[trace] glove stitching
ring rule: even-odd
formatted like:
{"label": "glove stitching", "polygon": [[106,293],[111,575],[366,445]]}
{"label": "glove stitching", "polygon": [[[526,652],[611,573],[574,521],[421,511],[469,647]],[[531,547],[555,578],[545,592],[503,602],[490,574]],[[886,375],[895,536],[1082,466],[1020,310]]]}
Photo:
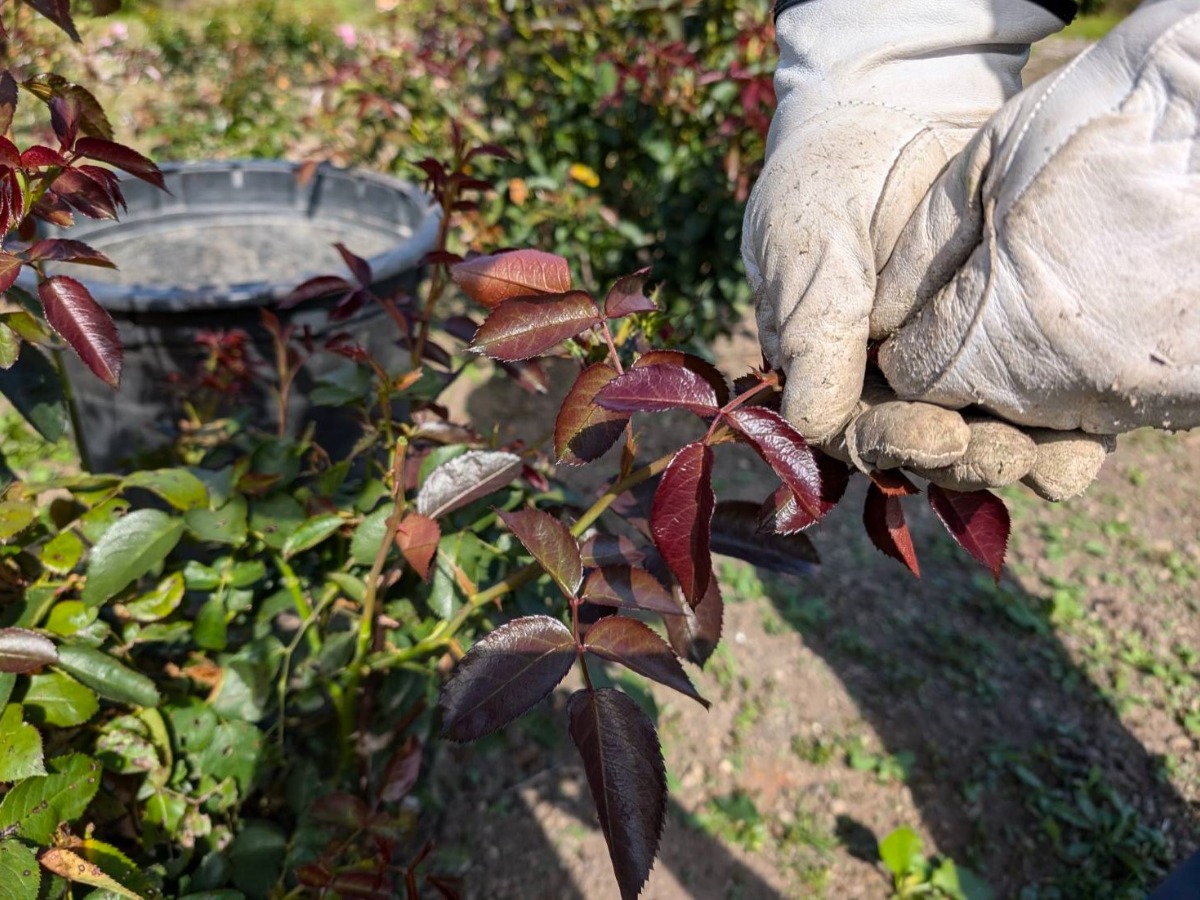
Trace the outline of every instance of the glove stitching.
{"label": "glove stitching", "polygon": [[[1140,87],[1147,70],[1164,44],[1194,20],[1200,19],[1200,13],[1193,13],[1178,22],[1162,33],[1146,51],[1132,78],[1128,90],[1107,107],[1080,123],[1057,144],[1050,152],[1046,153],[1041,164],[1032,174],[1009,203],[1005,218],[1018,205],[1025,194],[1030,190],[1057,155],[1078,134],[1097,120],[1118,110]],[[1010,159],[1018,153],[1024,138],[1035,122],[1038,112],[1061,81],[1091,50],[1101,45],[1094,44],[1078,56],[1039,100],[1035,106],[1022,130],[1012,151],[1008,155]]]}

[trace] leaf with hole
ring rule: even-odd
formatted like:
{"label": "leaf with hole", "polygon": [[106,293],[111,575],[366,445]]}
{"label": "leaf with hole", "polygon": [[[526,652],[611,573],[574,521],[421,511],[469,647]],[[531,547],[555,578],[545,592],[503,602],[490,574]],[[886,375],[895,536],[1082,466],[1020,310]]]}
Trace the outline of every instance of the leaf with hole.
{"label": "leaf with hole", "polygon": [[668,615],[679,615],[680,611],[668,591],[657,578],[644,569],[619,564],[603,566],[590,572],[580,593],[582,600],[602,606],[641,610]]}
{"label": "leaf with hole", "polygon": [[644,268],[630,275],[618,279],[609,290],[605,300],[605,314],[609,319],[618,318],[636,313],[653,311],[657,309],[655,302],[645,294],[645,286],[650,274],[650,268]]}
{"label": "leaf with hole", "polygon": [[604,363],[597,363],[583,370],[578,377],[561,405],[555,422],[554,437],[555,454],[559,463],[574,466],[593,462],[607,452],[623,434],[629,415],[604,408],[595,402],[596,394],[618,376],[612,367]]}
{"label": "leaf with hole", "polygon": [[468,451],[449,460],[431,471],[418,492],[416,503],[418,512],[432,519],[436,519],[486,496],[509,484],[520,474],[522,466],[521,458],[511,453],[496,451]]}
{"label": "leaf with hole", "polygon": [[113,388],[118,387],[123,361],[123,350],[119,334],[109,313],[98,304],[84,285],[69,276],[54,276],[41,282],[38,287],[38,294],[42,302],[47,322],[71,347],[92,372]]}
{"label": "leaf with hole", "polygon": [[494,308],[510,298],[539,294],[562,294],[571,290],[571,277],[568,263],[563,257],[537,250],[526,249],[473,258],[450,267],[451,277],[471,299],[488,308]]}
{"label": "leaf with hole", "polygon": [[0,713],[0,783],[10,783],[45,775],[42,739],[37,729],[22,720],[22,706],[18,704],[7,704]]}
{"label": "leaf with hole", "polygon": [[653,724],[635,701],[614,688],[596,691],[582,690],[572,695],[568,704],[569,732],[580,754],[623,900],[635,900],[647,880],[655,858],[664,823],[667,794],[666,775],[658,739]]}
{"label": "leaf with hole", "polygon": [[454,741],[473,741],[493,732],[526,712],[547,696],[565,676],[576,658],[575,640],[569,629],[557,620],[546,616],[531,616],[518,619],[503,625],[475,644],[461,661],[441,692],[439,703],[443,716],[442,737]]}
{"label": "leaf with hole", "polygon": [[760,505],[749,501],[722,501],[717,503],[713,519],[711,548],[713,553],[736,557],[761,568],[792,575],[810,575],[816,572],[819,562],[819,556],[810,539],[804,534],[786,535],[762,532],[760,528]]}
{"label": "leaf with hole", "polygon": [[595,402],[610,411],[628,414],[636,412],[660,412],[678,408],[688,410],[702,417],[709,418],[719,413],[717,394],[707,380],[690,369],[680,366],[665,364],[657,364],[631,368],[599,390],[595,396]]}
{"label": "leaf with hole", "polygon": [[470,348],[494,359],[512,362],[539,356],[560,343],[587,331],[599,322],[599,314],[592,296],[582,291],[572,291],[567,293],[515,297],[506,300],[492,311],[475,334]]}
{"label": "leaf with hole", "polygon": [[927,492],[928,501],[952,537],[975,559],[986,567],[998,583],[1004,562],[1011,525],[1009,512],[1001,499],[988,491],[956,492],[931,483]]}
{"label": "leaf with hole", "polygon": [[53,663],[59,658],[55,646],[50,640],[35,632],[20,628],[0,628],[0,672],[5,673],[24,674]]}
{"label": "leaf with hole", "polygon": [[612,616],[595,623],[588,631],[583,643],[586,651],[606,660],[623,666],[643,676],[672,688],[694,699],[707,709],[711,706],[695,689],[671,647],[646,625],[634,619],[620,616]]}
{"label": "leaf with hole", "polygon": [[395,543],[407,562],[423,580],[429,581],[432,561],[441,539],[441,531],[436,521],[418,513],[409,513],[399,524],[396,534]]}
{"label": "leaf with hole", "polygon": [[684,599],[677,585],[671,591],[680,615],[664,618],[669,642],[678,655],[700,666],[705,664],[719,644],[722,632],[724,603],[718,582],[715,578],[710,581],[708,592],[694,609]]}
{"label": "leaf with hole", "polygon": [[685,597],[694,607],[706,592],[712,576],[710,542],[715,500],[711,483],[712,477],[713,454],[711,448],[702,442],[693,442],[680,449],[672,459],[658,484],[651,511],[650,526],[655,545],[667,566],[679,582]]}
{"label": "leaf with hole", "polygon": [[915,576],[920,577],[919,565],[900,499],[900,494],[886,492],[876,483],[872,483],[868,489],[863,512],[864,527],[870,539],[877,549],[906,566]]}
{"label": "leaf with hole", "polygon": [[500,518],[568,597],[574,597],[582,581],[582,563],[576,539],[565,524],[546,513],[532,508],[510,513],[499,512]]}
{"label": "leaf with hole", "polygon": [[92,606],[102,604],[163,561],[180,540],[184,529],[183,521],[159,510],[143,509],[129,513],[110,526],[93,548],[87,566],[87,579],[80,597],[85,603]]}
{"label": "leaf with hole", "polygon": [[49,844],[59,824],[72,822],[81,817],[99,788],[101,777],[100,767],[97,762],[81,754],[71,754],[50,760],[47,767],[50,773],[43,777],[24,780],[14,785],[0,802],[0,829],[30,841],[44,845]]}

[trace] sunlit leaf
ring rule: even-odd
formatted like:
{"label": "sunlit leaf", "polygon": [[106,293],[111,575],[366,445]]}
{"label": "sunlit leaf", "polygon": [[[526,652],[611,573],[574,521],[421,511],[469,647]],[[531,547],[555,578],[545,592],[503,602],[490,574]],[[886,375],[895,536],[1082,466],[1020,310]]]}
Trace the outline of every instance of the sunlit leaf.
{"label": "sunlit leaf", "polygon": [[810,527],[836,506],[847,488],[850,468],[842,462],[824,454],[815,454],[822,492],[819,503],[814,504],[809,496],[803,504],[799,503],[791,489],[784,484],[764,502],[760,510],[760,529],[766,533],[789,535]]}
{"label": "sunlit leaf", "polygon": [[18,840],[5,839],[0,841],[0,884],[8,893],[3,900],[38,900],[41,884],[41,871],[33,851]]}
{"label": "sunlit leaf", "polygon": [[632,368],[639,368],[654,365],[667,365],[685,368],[701,377],[710,384],[716,396],[718,406],[723,406],[730,401],[729,385],[725,377],[715,366],[698,356],[677,350],[654,349],[641,354],[633,364]]}
{"label": "sunlit leaf", "polygon": [[927,494],[929,503],[952,537],[974,558],[989,569],[998,582],[1003,567],[1011,525],[1008,510],[1001,499],[988,491],[956,492],[930,483]]}
{"label": "sunlit leaf", "polygon": [[606,565],[589,573],[579,596],[588,602],[603,606],[643,610],[669,615],[679,615],[680,611],[666,588],[651,574],[645,570],[627,565]]}
{"label": "sunlit leaf", "polygon": [[33,244],[26,253],[30,261],[57,261],[88,265],[104,268],[116,268],[115,264],[104,254],[82,241],[66,239],[44,239]]}
{"label": "sunlit leaf", "polygon": [[741,407],[724,414],[725,419],[758,453],[771,467],[790,490],[796,503],[809,516],[818,522],[831,507],[823,499],[821,475],[816,458],[803,437],[782,416],[763,407]]}
{"label": "sunlit leaf", "polygon": [[572,291],[567,293],[515,297],[508,299],[492,310],[475,335],[471,348],[492,358],[511,362],[539,356],[556,345],[593,327],[599,320],[596,305],[590,295],[582,291]]}
{"label": "sunlit leaf", "polygon": [[284,543],[282,551],[285,558],[289,558],[296,554],[312,548],[326,540],[342,528],[346,521],[340,515],[329,513],[323,513],[309,518],[291,533]]}
{"label": "sunlit leaf", "polygon": [[89,605],[95,606],[105,602],[161,562],[180,540],[184,529],[183,521],[156,509],[141,509],[130,513],[114,523],[94,546],[88,562],[86,582],[80,598]]}
{"label": "sunlit leaf", "polygon": [[72,348],[93,373],[115,389],[119,385],[123,356],[121,341],[116,326],[108,312],[102,308],[80,282],[67,276],[53,276],[40,283],[38,289],[48,323]]}
{"label": "sunlit leaf", "polygon": [[890,470],[875,470],[868,473],[869,478],[882,493],[889,496],[905,496],[919,494],[920,490],[906,477],[900,469],[892,469]]}
{"label": "sunlit leaf", "polygon": [[81,38],[74,25],[70,10],[70,0],[24,0],[25,4],[29,6],[48,19],[61,29],[75,42],[80,42]]}
{"label": "sunlit leaf", "polygon": [[96,693],[79,682],[60,672],[51,672],[31,676],[28,690],[22,700],[28,720],[35,724],[59,727],[74,727],[86,722],[99,710],[99,702]]}
{"label": "sunlit leaf", "polygon": [[22,267],[24,263],[22,259],[11,254],[0,251],[0,292],[8,291],[16,281]]}
{"label": "sunlit leaf", "polygon": [[522,466],[521,458],[512,453],[497,451],[468,451],[451,459],[434,469],[425,480],[417,496],[417,508],[421,515],[436,519],[492,493],[510,483],[520,474]]}
{"label": "sunlit leaf", "polygon": [[567,526],[557,519],[542,511],[533,509],[525,509],[510,513],[499,512],[501,519],[568,597],[574,597],[582,581],[582,564],[577,542]]}
{"label": "sunlit leaf", "polygon": [[738,558],[762,568],[793,575],[809,575],[815,572],[819,564],[819,556],[810,539],[802,534],[787,535],[763,532],[760,527],[760,505],[749,501],[722,501],[717,503],[712,525],[712,552]]}
{"label": "sunlit leaf", "polygon": [[396,532],[395,543],[407,562],[423,580],[429,580],[433,558],[441,538],[441,529],[435,520],[417,513],[408,513],[399,524]]}
{"label": "sunlit leaf", "polygon": [[590,790],[606,840],[622,900],[635,900],[646,881],[654,862],[664,822],[667,793],[665,769],[657,736],[653,724],[635,701],[614,688],[596,691],[581,690],[572,695],[568,704],[569,731],[583,761]]}
{"label": "sunlit leaf", "polygon": [[687,409],[703,417],[710,417],[718,413],[718,396],[708,381],[690,369],[665,363],[631,368],[602,388],[595,396],[595,402],[606,409],[623,413],[664,411],[677,408]]}
{"label": "sunlit leaf", "polygon": [[105,699],[134,706],[153,707],[158,705],[161,698],[153,681],[143,673],[135,671],[101,650],[81,644],[64,643],[59,646],[59,656],[56,665]]}
{"label": "sunlit leaf", "polygon": [[603,408],[595,402],[596,393],[617,377],[617,372],[608,364],[598,363],[583,370],[562,403],[555,423],[554,438],[555,453],[559,463],[570,465],[582,465],[596,460],[609,450],[622,435],[630,415]]}
{"label": "sunlit leaf", "polygon": [[0,672],[7,673],[23,674],[53,663],[57,660],[58,656],[55,646],[50,640],[35,632],[20,628],[0,628]]}
{"label": "sunlit leaf", "polygon": [[674,689],[696,700],[708,709],[710,705],[695,689],[671,647],[646,625],[634,619],[620,616],[612,616],[595,623],[588,631],[583,643],[586,651],[607,660],[624,666],[637,673]]}
{"label": "sunlit leaf", "polygon": [[125,887],[106,873],[96,864],[88,861],[72,851],[64,848],[53,848],[42,853],[39,859],[44,868],[68,881],[95,887],[114,895],[131,900],[144,900],[143,895]]}
{"label": "sunlit leaf", "polygon": [[679,655],[698,665],[703,666],[715,650],[720,641],[723,624],[723,599],[717,579],[713,578],[709,584],[709,589],[699,604],[694,607],[684,600],[678,586],[674,586],[672,592],[679,614],[664,619],[669,641]]}
{"label": "sunlit leaf", "polygon": [[9,783],[45,775],[42,738],[37,729],[22,720],[22,706],[18,704],[7,704],[0,713],[0,783]]}
{"label": "sunlit leaf", "polygon": [[152,492],[177,509],[185,511],[207,507],[209,500],[208,491],[203,482],[189,471],[181,468],[142,470],[133,473],[125,478],[122,483],[122,489],[139,488]]}
{"label": "sunlit leaf", "polygon": [[99,788],[101,775],[99,763],[81,754],[72,754],[49,760],[47,766],[49,773],[44,777],[28,779],[13,785],[0,803],[0,830],[39,844],[49,844],[59,824],[71,822],[82,816]]}
{"label": "sunlit leaf", "polygon": [[650,274],[650,268],[644,268],[630,275],[618,279],[609,291],[605,300],[605,315],[609,318],[617,318],[636,313],[653,311],[657,309],[656,303],[645,294],[645,286]]}
{"label": "sunlit leaf", "polygon": [[712,572],[710,549],[711,525],[715,502],[711,483],[713,456],[711,448],[701,442],[692,442],[678,451],[664,473],[655,492],[650,522],[654,542],[669,569],[679,581],[683,593],[691,605],[696,605],[707,591]]}
{"label": "sunlit leaf", "polygon": [[90,159],[105,163],[128,173],[161,189],[166,190],[162,174],[157,165],[144,156],[130,148],[103,138],[85,137],[79,139],[75,145],[75,152]]}
{"label": "sunlit leaf", "polygon": [[510,298],[535,294],[562,294],[571,290],[571,277],[568,263],[563,257],[537,250],[525,249],[470,259],[450,267],[451,277],[469,297],[486,307],[493,308]]}
{"label": "sunlit leaf", "polygon": [[886,493],[876,483],[872,483],[868,490],[863,512],[863,520],[866,532],[877,549],[902,563],[916,576],[920,576],[919,565],[899,495]]}
{"label": "sunlit leaf", "polygon": [[472,741],[491,733],[523,714],[547,696],[568,672],[576,657],[575,637],[560,621],[546,616],[531,616],[515,620],[500,627],[474,645],[462,660],[442,690],[439,702],[443,715],[442,737],[456,741]]}

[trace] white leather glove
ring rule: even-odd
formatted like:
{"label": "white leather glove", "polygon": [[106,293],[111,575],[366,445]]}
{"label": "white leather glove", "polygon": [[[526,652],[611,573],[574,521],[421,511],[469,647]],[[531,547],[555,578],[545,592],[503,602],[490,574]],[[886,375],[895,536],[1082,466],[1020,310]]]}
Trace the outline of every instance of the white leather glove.
{"label": "white leather glove", "polygon": [[999,112],[945,172],[916,212],[882,275],[871,331],[881,337],[908,321],[881,349],[879,360],[891,386],[902,396],[958,408],[972,403],[1016,423],[1110,434],[1142,426],[1185,428],[1200,425],[1200,0],[1151,0],[1060,74],[1037,84]]}
{"label": "white leather glove", "polygon": [[768,138],[766,163],[751,196],[744,221],[743,254],[755,296],[761,343],[768,360],[787,374],[783,412],[810,440],[826,443],[841,433],[859,401],[866,366],[869,322],[876,295],[876,274],[890,256],[900,232],[941,170],[994,111],[1017,92],[1030,43],[1063,27],[1063,20],[1031,0],[806,0],[779,14],[776,30],[781,55],[775,78],[779,103]]}

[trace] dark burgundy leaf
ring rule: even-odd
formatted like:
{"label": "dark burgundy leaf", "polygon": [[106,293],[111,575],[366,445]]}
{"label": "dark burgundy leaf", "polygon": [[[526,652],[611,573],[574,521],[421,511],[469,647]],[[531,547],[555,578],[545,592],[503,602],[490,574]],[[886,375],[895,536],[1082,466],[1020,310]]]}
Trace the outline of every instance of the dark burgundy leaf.
{"label": "dark burgundy leaf", "polygon": [[546,394],[549,388],[549,381],[543,366],[537,359],[510,362],[499,361],[500,368],[523,390],[532,394]]}
{"label": "dark burgundy leaf", "polygon": [[953,538],[974,558],[992,572],[994,578],[998,583],[1006,553],[1011,524],[1008,511],[1002,500],[988,491],[956,492],[931,483],[927,492],[929,503]]}
{"label": "dark burgundy leaf", "polygon": [[652,723],[634,700],[614,688],[596,691],[582,690],[572,695],[568,704],[569,729],[572,739],[580,753],[619,887],[622,900],[636,900],[653,866],[664,822],[667,795],[666,776],[657,734]]}
{"label": "dark burgundy leaf", "polygon": [[565,294],[571,292],[571,277],[568,263],[563,257],[537,250],[524,249],[470,259],[450,267],[451,277],[470,298],[490,309],[511,298],[542,294]]}
{"label": "dark burgundy leaf", "polygon": [[[615,616],[603,619],[590,628],[583,643],[585,650],[604,659],[624,666],[637,673],[674,689],[698,701],[707,709],[711,706],[695,689],[671,647],[646,625],[632,618]],[[669,599],[664,589],[663,596]]]}
{"label": "dark burgundy leaf", "polygon": [[379,799],[386,803],[398,803],[407,796],[417,781],[421,762],[421,746],[414,737],[410,737],[393,753],[385,767],[379,788]]}
{"label": "dark burgundy leaf", "polygon": [[730,401],[729,386],[723,374],[714,366],[698,356],[675,350],[651,350],[641,355],[633,364],[632,368],[654,365],[666,365],[681,366],[704,378],[712,387],[717,399],[717,406],[723,406]]}
{"label": "dark burgundy leaf", "polygon": [[78,130],[88,136],[104,138],[111,140],[113,136],[112,128],[99,102],[86,88],[68,81],[61,76],[53,73],[43,73],[35,76],[21,83],[22,87],[51,107],[52,118],[54,113],[52,101],[56,99],[69,99],[73,113],[77,120]]}
{"label": "dark burgundy leaf", "polygon": [[442,324],[442,328],[450,335],[467,343],[471,342],[479,328],[479,324],[469,317],[462,315],[448,317]]}
{"label": "dark burgundy leaf", "polygon": [[69,0],[24,0],[25,4],[29,6],[51,21],[66,33],[74,42],[80,42],[81,39],[75,27],[71,16]]}
{"label": "dark burgundy leaf", "polygon": [[600,458],[621,437],[630,415],[603,408],[595,402],[595,394],[619,376],[617,372],[606,363],[598,363],[583,370],[562,403],[555,423],[554,446],[558,462],[567,465],[582,465]]}
{"label": "dark burgundy leaf", "polygon": [[395,543],[407,562],[423,580],[429,580],[431,564],[441,538],[441,531],[436,521],[418,513],[408,513],[398,525],[395,538]]}
{"label": "dark burgundy leaf", "polygon": [[885,495],[898,497],[919,494],[920,490],[898,469],[878,470],[869,472],[868,476],[874,484]]}
{"label": "dark burgundy leaf", "polygon": [[364,289],[359,289],[352,292],[349,296],[342,298],[330,312],[329,316],[332,321],[344,321],[352,316],[372,299],[374,294]]}
{"label": "dark burgundy leaf", "polygon": [[23,261],[19,258],[10,254],[0,251],[0,293],[9,290],[15,282],[19,274]]}
{"label": "dark burgundy leaf", "polygon": [[782,393],[775,386],[763,383],[761,378],[754,372],[735,379],[733,387],[733,393],[738,396],[758,386],[759,391],[746,401],[744,405],[759,406],[764,406],[776,412],[780,412]]}
{"label": "dark burgundy leaf", "polygon": [[58,654],[54,644],[48,639],[32,631],[20,628],[1,628],[0,633],[0,673],[9,673],[24,674],[54,663],[58,660]]}
{"label": "dark burgundy leaf", "polygon": [[87,158],[108,164],[128,173],[162,190],[167,190],[162,174],[156,164],[141,154],[128,147],[104,138],[84,137],[77,141],[74,148],[77,153]]}
{"label": "dark burgundy leaf", "polygon": [[446,177],[446,170],[444,165],[437,160],[430,158],[426,158],[412,164],[421,169],[428,177],[435,188],[440,186],[444,181]]}
{"label": "dark burgundy leaf", "polygon": [[650,520],[651,531],[655,545],[669,569],[679,581],[684,595],[694,607],[706,593],[712,573],[710,549],[711,525],[715,501],[711,484],[713,455],[710,447],[699,441],[687,445],[678,451],[663,474],[655,493]]}
{"label": "dark burgundy leaf", "polygon": [[67,239],[45,239],[39,241],[30,247],[27,253],[29,260],[58,261],[97,266],[107,268],[116,268],[115,264],[105,255],[82,241]]}
{"label": "dark burgundy leaf", "polygon": [[498,512],[502,520],[568,597],[575,597],[583,579],[581,558],[576,539],[564,523],[546,513],[532,508],[510,513]]}
{"label": "dark burgundy leaf", "polygon": [[337,294],[348,295],[354,290],[354,286],[345,279],[337,276],[317,276],[302,283],[278,304],[278,309],[288,309],[312,300]]}
{"label": "dark burgundy leaf", "polygon": [[742,559],[756,566],[787,574],[800,575],[814,574],[819,563],[819,555],[807,535],[764,533],[760,528],[760,505],[747,501],[721,501],[716,506],[712,528],[712,552]]}
{"label": "dark burgundy leaf", "polygon": [[360,287],[369,287],[374,279],[369,263],[349,250],[343,243],[339,242],[333,245],[355,278]]}
{"label": "dark burgundy leaf", "polygon": [[15,144],[7,138],[0,135],[0,166],[12,168],[20,168],[22,164],[21,153]]}
{"label": "dark burgundy leaf", "polygon": [[620,565],[639,566],[645,559],[645,554],[626,537],[609,533],[597,533],[584,540],[580,547],[584,567],[600,567],[612,565]]}
{"label": "dark burgundy leaf", "polygon": [[18,92],[17,85],[10,72],[6,70],[0,73],[0,134],[7,133],[11,125],[18,101]]}
{"label": "dark burgundy leaf", "polygon": [[442,738],[460,742],[476,740],[502,727],[527,711],[548,695],[567,673],[576,657],[576,646],[571,632],[560,622],[547,616],[532,616],[518,619],[501,626],[473,646],[460,662],[441,692],[439,703],[443,715]]}
{"label": "dark burgundy leaf", "polygon": [[66,159],[57,151],[45,146],[36,145],[21,152],[21,166],[27,168],[39,168],[55,166],[64,168],[67,164]]}
{"label": "dark burgundy leaf", "polygon": [[589,329],[598,323],[598,312],[593,298],[584,291],[573,291],[569,293],[511,297],[495,307],[476,333],[471,348],[492,358],[511,362],[538,356],[556,345]]}
{"label": "dark burgundy leaf", "polygon": [[462,262],[463,258],[461,255],[442,250],[436,250],[427,254],[421,261],[421,265],[453,265]]}
{"label": "dark burgundy leaf", "polygon": [[118,202],[105,184],[97,182],[78,168],[64,169],[54,180],[52,188],[53,192],[66,203],[79,212],[92,218],[103,219],[116,219]]}
{"label": "dark burgundy leaf", "polygon": [[920,577],[919,565],[902,506],[900,495],[887,493],[875,483],[869,486],[863,512],[863,521],[866,532],[877,549],[906,566],[915,576]]}
{"label": "dark burgundy leaf", "polygon": [[117,329],[109,313],[100,306],[81,283],[67,276],[54,276],[40,283],[38,291],[48,323],[72,348],[93,373],[115,389],[119,384],[123,358],[123,349]]}
{"label": "dark burgundy leaf", "polygon": [[[75,223],[74,215],[65,203],[50,190],[40,198],[31,208],[31,217],[35,217],[62,228],[70,227]],[[30,239],[37,235],[29,235]]]}
{"label": "dark burgundy leaf", "polygon": [[816,458],[804,439],[782,416],[763,407],[740,407],[723,414],[724,420],[740,434],[771,467],[791,492],[794,500],[801,510],[815,521],[819,521],[833,506],[823,500],[823,485]]}
{"label": "dark burgundy leaf", "polygon": [[716,393],[705,379],[690,369],[674,365],[657,364],[633,367],[602,388],[595,396],[595,402],[609,410],[622,413],[665,411],[676,408],[686,409],[706,418],[716,415],[720,404]]}
{"label": "dark burgundy leaf", "polygon": [[610,511],[628,525],[636,529],[652,541],[652,536],[649,523],[655,495],[662,476],[656,476],[639,484],[618,496],[611,506]]}
{"label": "dark burgundy leaf", "polygon": [[668,615],[679,615],[680,611],[667,590],[655,577],[646,570],[625,565],[608,565],[590,572],[582,588],[581,597],[588,602],[603,606],[643,610]]}
{"label": "dark burgundy leaf", "polygon": [[816,452],[815,456],[821,480],[822,497],[820,503],[815,509],[810,501],[802,505],[797,502],[793,493],[786,485],[779,488],[763,504],[760,510],[759,529],[765,533],[790,535],[810,527],[837,505],[844,493],[848,483],[849,467],[832,457]]}
{"label": "dark burgundy leaf", "polygon": [[653,300],[645,295],[645,285],[652,270],[645,268],[628,276],[623,277],[616,281],[606,296],[605,305],[605,313],[608,318],[613,319],[636,313],[654,311],[657,307]]}
{"label": "dark burgundy leaf", "polygon": [[715,578],[710,581],[709,590],[694,609],[686,602],[677,585],[673,588],[672,595],[681,614],[664,618],[669,641],[679,655],[702,667],[714,652],[721,638],[723,619],[723,599],[718,582]]}

